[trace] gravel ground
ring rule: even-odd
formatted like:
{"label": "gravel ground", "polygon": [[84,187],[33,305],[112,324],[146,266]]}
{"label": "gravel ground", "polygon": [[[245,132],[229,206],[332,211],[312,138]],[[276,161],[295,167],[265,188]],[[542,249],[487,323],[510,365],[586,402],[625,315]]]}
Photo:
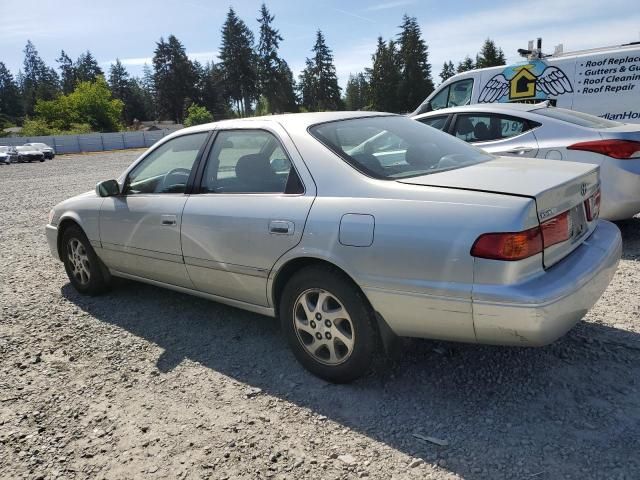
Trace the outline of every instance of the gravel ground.
{"label": "gravel ground", "polygon": [[310,478],[557,479],[561,478],[640,479],[640,249],[640,218],[619,224],[624,236],[624,257],[612,284],[589,315],[563,339],[548,347],[535,349],[488,347],[416,340],[404,342],[402,355],[384,365],[374,374],[351,385],[333,386],[310,375],[296,362],[279,334],[277,321],[196,298],[128,281],[118,281],[110,294],[92,298],[79,296],[69,285],[62,264],[50,258],[43,229],[51,205],[93,187],[98,180],[116,177],[140,151],[58,157],[43,164],[0,165],[0,478]]}

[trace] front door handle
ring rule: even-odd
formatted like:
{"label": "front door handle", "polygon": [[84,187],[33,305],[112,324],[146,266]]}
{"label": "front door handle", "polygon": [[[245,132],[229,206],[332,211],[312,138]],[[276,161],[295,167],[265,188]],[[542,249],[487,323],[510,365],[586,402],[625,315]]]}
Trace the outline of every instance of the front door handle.
{"label": "front door handle", "polygon": [[269,224],[269,233],[273,234],[288,235],[293,235],[295,227],[293,222],[284,220],[272,220]]}
{"label": "front door handle", "polygon": [[515,154],[519,155],[523,155],[532,151],[534,149],[530,147],[520,146],[522,147],[518,147],[508,150],[506,150],[505,153]]}
{"label": "front door handle", "polygon": [[162,215],[161,218],[161,224],[164,226],[175,226],[177,223],[177,216],[175,215]]}

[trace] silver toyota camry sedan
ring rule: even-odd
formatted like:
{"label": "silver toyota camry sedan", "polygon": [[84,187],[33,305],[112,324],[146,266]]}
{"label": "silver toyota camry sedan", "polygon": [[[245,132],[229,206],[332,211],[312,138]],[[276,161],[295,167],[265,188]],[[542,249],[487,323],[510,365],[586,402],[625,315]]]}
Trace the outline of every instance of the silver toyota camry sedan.
{"label": "silver toyota camry sedan", "polygon": [[599,166],[561,161],[495,157],[442,132],[405,117],[379,113],[345,112],[284,115],[213,123],[181,130],[157,142],[117,179],[103,181],[93,190],[54,206],[45,232],[53,255],[62,260],[72,285],[83,294],[103,293],[114,275],[193,294],[266,315],[279,317],[284,334],[298,360],[314,374],[334,382],[351,381],[367,371],[375,354],[391,337],[404,336],[490,344],[535,346],[548,344],[567,332],[597,301],[614,275],[621,253],[621,236],[616,226],[598,218],[600,197]]}

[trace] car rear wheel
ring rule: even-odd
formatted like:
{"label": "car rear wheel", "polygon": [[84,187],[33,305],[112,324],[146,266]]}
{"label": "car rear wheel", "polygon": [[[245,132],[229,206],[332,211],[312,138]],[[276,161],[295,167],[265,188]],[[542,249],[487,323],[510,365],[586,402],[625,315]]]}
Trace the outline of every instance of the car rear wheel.
{"label": "car rear wheel", "polygon": [[63,234],[62,243],[63,250],[62,252],[63,260],[67,274],[71,283],[78,292],[87,295],[95,295],[104,292],[108,287],[108,281],[104,271],[104,267],[95,252],[86,236],[78,226],[70,226],[64,230]]}
{"label": "car rear wheel", "polygon": [[285,286],[280,304],[280,319],[283,332],[296,358],[312,373],[326,380],[337,383],[349,382],[363,375],[371,368],[373,359],[378,343],[378,338],[374,315],[362,293],[352,281],[339,272],[329,268],[320,266],[306,268],[296,273]]}

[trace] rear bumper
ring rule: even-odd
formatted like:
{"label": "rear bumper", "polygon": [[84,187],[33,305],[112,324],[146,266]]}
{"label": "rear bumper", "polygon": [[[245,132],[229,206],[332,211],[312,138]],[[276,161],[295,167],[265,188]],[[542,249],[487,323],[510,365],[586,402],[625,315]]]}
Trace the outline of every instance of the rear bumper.
{"label": "rear bumper", "polygon": [[485,285],[474,285],[473,298],[473,316],[476,338],[479,343],[506,345],[521,345],[538,346],[550,343],[563,335],[579,321],[598,300],[609,284],[615,273],[622,251],[622,240],[618,228],[610,222],[601,220],[593,234],[579,247],[566,258],[533,279],[520,284],[507,286]]}
{"label": "rear bumper", "polygon": [[60,260],[57,241],[58,241],[58,231],[57,227],[53,225],[47,224],[45,229],[47,242],[52,255],[56,260]]}
{"label": "rear bumper", "polygon": [[600,220],[593,234],[579,247],[568,256],[536,277],[518,284],[506,285],[487,284],[461,285],[459,289],[437,296],[405,291],[363,286],[363,290],[373,307],[384,319],[393,332],[400,336],[427,338],[475,343],[502,345],[541,346],[552,342],[566,333],[586,314],[606,289],[615,273],[622,251],[621,235],[617,227],[608,221]]}

